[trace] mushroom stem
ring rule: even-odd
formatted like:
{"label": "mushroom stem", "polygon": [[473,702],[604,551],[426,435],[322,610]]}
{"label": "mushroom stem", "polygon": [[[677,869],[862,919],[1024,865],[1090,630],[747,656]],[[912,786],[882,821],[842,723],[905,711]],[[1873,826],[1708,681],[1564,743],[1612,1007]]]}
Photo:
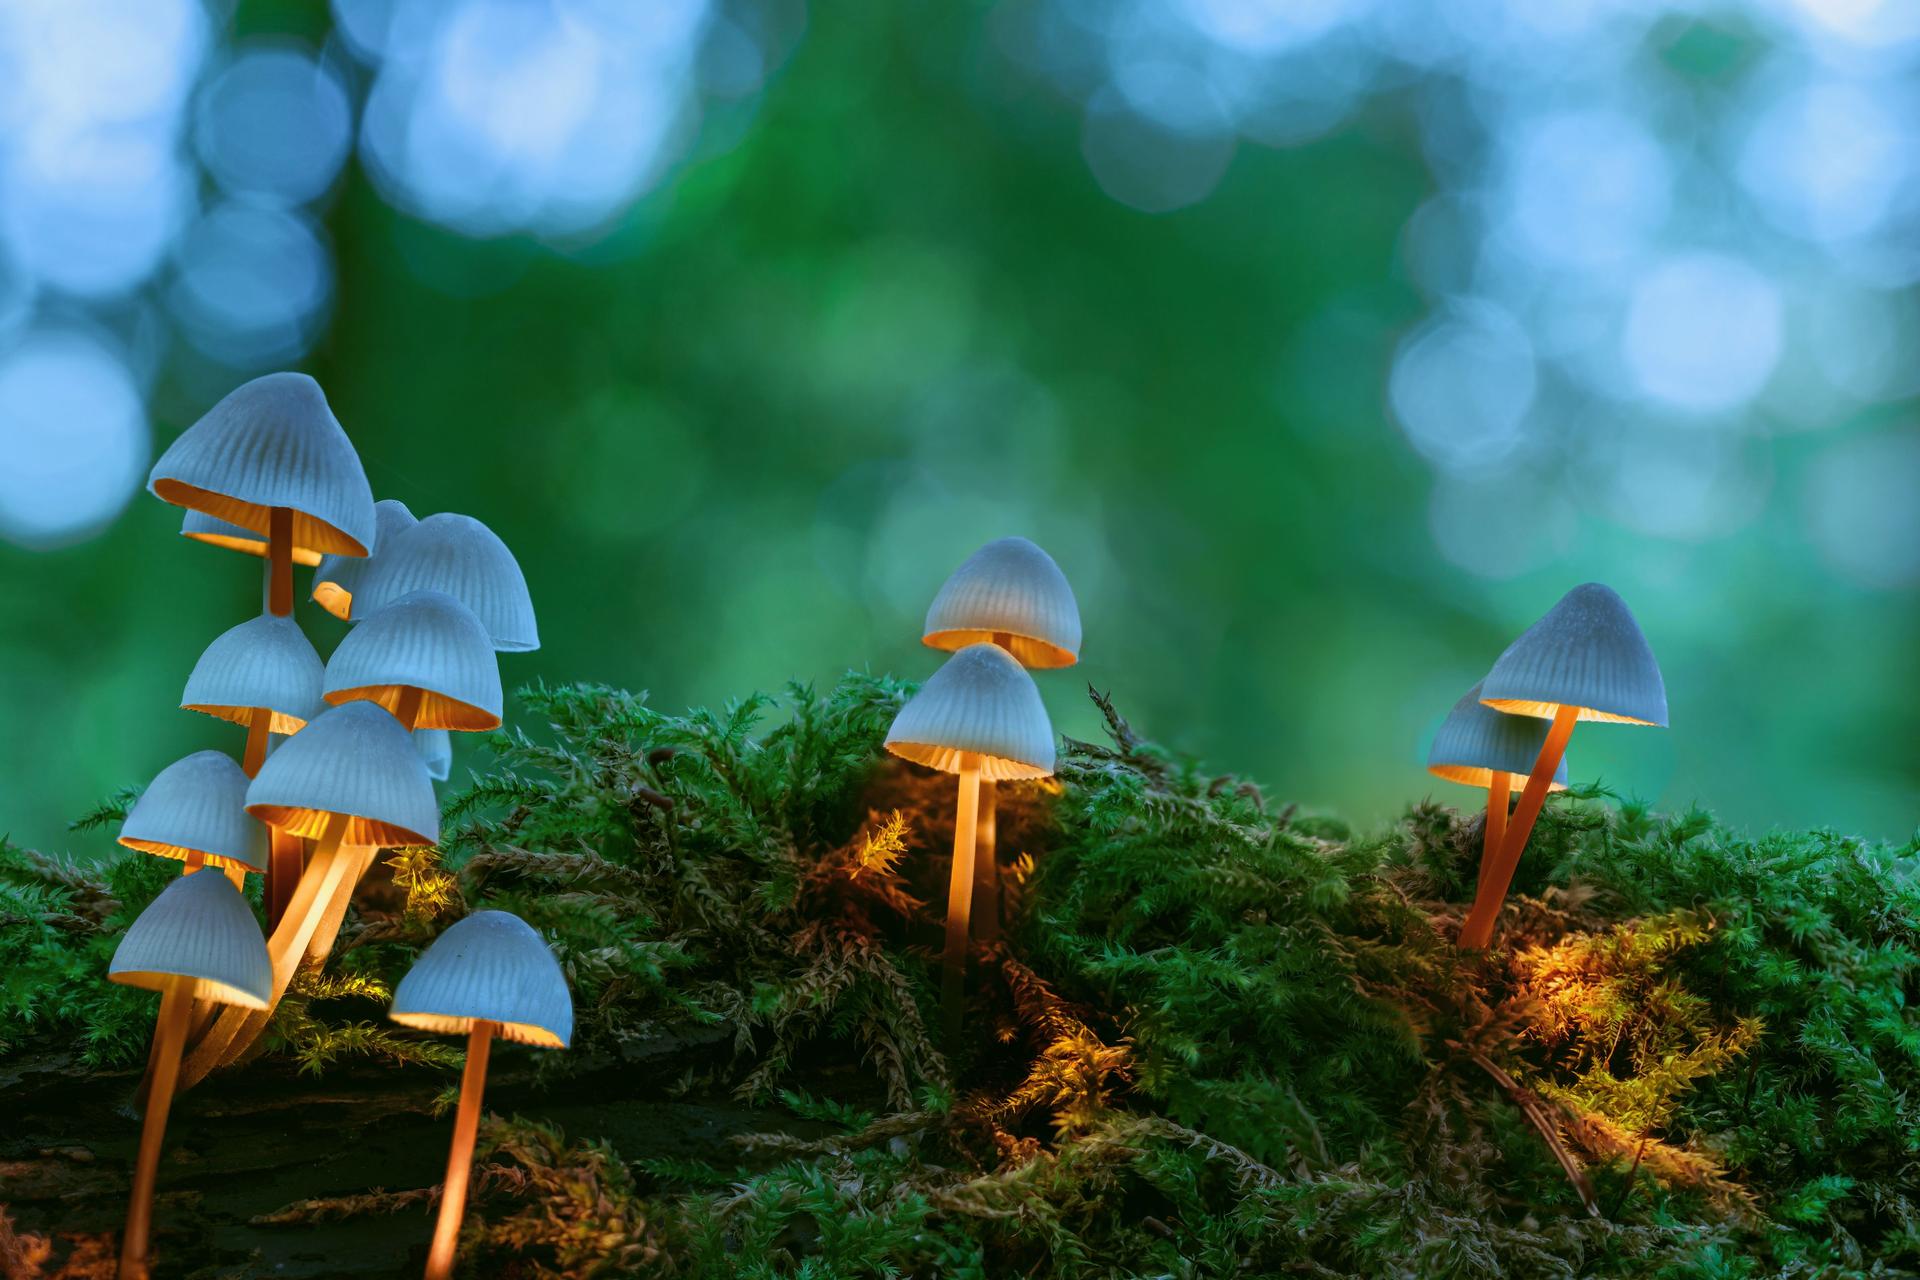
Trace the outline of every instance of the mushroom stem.
{"label": "mushroom stem", "polygon": [[1555,772],[1580,713],[1579,706],[1560,705],[1516,809],[1505,830],[1495,858],[1485,866],[1474,903],[1461,932],[1458,945],[1467,949],[1484,949],[1491,941],[1493,928],[1519,860],[1551,786]]}
{"label": "mushroom stem", "polygon": [[249,779],[256,777],[267,756],[272,715],[270,708],[258,707],[252,709],[248,724],[248,734],[241,769]]}
{"label": "mushroom stem", "polygon": [[951,1037],[959,1031],[963,1007],[970,910],[973,885],[977,819],[980,795],[980,755],[968,752],[961,755],[949,900],[943,957],[942,1002],[944,1031]]}
{"label": "mushroom stem", "polygon": [[151,1081],[136,1162],[118,1273],[120,1280],[145,1280],[148,1273],[146,1258],[159,1153],[177,1080],[192,1000],[193,978],[175,976],[166,982],[156,1023]]}
{"label": "mushroom stem", "polygon": [[268,924],[269,930],[277,928],[284,918],[295,895],[305,864],[303,841],[296,835],[275,829],[270,832],[269,867],[265,883]]}
{"label": "mushroom stem", "polygon": [[1483,843],[1483,852],[1480,864],[1480,878],[1484,879],[1486,867],[1502,846],[1509,808],[1511,775],[1502,769],[1491,770]]}
{"label": "mushroom stem", "polygon": [[269,574],[268,610],[273,616],[284,617],[290,615],[293,607],[292,572],[293,534],[293,512],[290,507],[271,507],[269,519]]}
{"label": "mushroom stem", "polygon": [[1000,930],[999,877],[996,859],[997,827],[997,784],[983,778],[980,784],[980,803],[977,827],[974,884],[976,935],[982,944],[993,945],[998,942]]}
{"label": "mushroom stem", "polygon": [[446,1280],[451,1274],[467,1194],[494,1023],[477,1019],[471,1027],[449,1160],[425,1274],[427,1280]]}
{"label": "mushroom stem", "polygon": [[307,944],[306,957],[317,965],[324,965],[341,928],[355,886],[376,859],[379,852],[377,847],[343,849],[341,859],[349,863],[347,874],[343,876],[338,889],[321,913],[315,929]]}

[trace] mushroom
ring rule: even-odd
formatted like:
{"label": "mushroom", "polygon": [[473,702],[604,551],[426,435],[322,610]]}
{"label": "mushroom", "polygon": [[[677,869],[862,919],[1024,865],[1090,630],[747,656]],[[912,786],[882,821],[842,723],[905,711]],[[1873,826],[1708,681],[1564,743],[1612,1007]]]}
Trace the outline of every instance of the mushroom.
{"label": "mushroom", "polygon": [[315,381],[302,373],[280,372],[259,377],[233,390],[171,444],[151,470],[147,487],[162,500],[197,511],[266,539],[269,565],[269,613],[286,617],[292,610],[291,566],[297,554],[367,556],[376,545],[372,494],[358,458]]}
{"label": "mushroom", "polygon": [[354,590],[354,613],[356,618],[397,600],[415,590],[432,590],[447,593],[468,607],[484,626],[494,649],[501,651],[530,651],[539,648],[537,626],[525,579],[509,548],[481,522],[469,516],[439,512],[398,533],[362,573]]}
{"label": "mushroom", "polygon": [[158,773],[125,817],[117,842],[130,849],[183,862],[188,875],[206,866],[221,867],[240,889],[247,871],[263,872],[267,854],[267,829],[245,812],[244,803],[249,778],[228,755],[207,749],[182,758]]}
{"label": "mushroom", "polygon": [[[268,942],[273,971],[267,1010],[279,1001],[320,925],[323,909],[361,860],[361,849],[436,843],[440,819],[432,783],[407,731],[387,711],[368,701],[352,701],[325,711],[273,753],[248,788],[246,809],[257,819],[291,834],[317,840],[306,874],[300,879],[282,923]],[[185,1067],[185,1081],[189,1086],[245,1049],[265,1026],[268,1013],[244,1014],[226,1010],[195,1047]]]}
{"label": "mushroom", "polygon": [[1480,950],[1490,943],[1495,920],[1576,722],[1582,720],[1667,727],[1667,704],[1663,679],[1654,655],[1625,602],[1611,589],[1595,582],[1576,587],[1504,651],[1482,683],[1481,701],[1498,711],[1552,721],[1496,855],[1485,867],[1477,894],[1460,936],[1460,946]]}
{"label": "mushroom", "polygon": [[[1082,634],[1078,605],[1063,571],[1041,547],[1026,538],[1010,537],[990,542],[973,553],[944,583],[927,612],[922,641],[930,647],[951,651],[982,640],[997,644],[1028,668],[1059,668],[1077,663]],[[976,917],[981,941],[992,943],[998,937],[997,786],[984,779],[981,786],[978,850],[974,893],[980,900]]]}
{"label": "mushroom", "polygon": [[517,916],[496,909],[475,912],[450,927],[422,954],[395,990],[389,1017],[404,1025],[469,1038],[449,1160],[425,1274],[428,1280],[443,1280],[450,1275],[464,1207],[492,1037],[496,1036],[548,1048],[567,1048],[573,1030],[573,1008],[563,969],[538,933]]}
{"label": "mushroom", "polygon": [[975,643],[958,650],[899,711],[886,737],[887,750],[908,760],[960,776],[943,959],[942,1000],[943,1020],[949,1036],[958,1031],[962,1007],[980,787],[982,780],[1028,779],[1051,776],[1056,758],[1052,727],[1032,678],[1009,652],[991,643]]}
{"label": "mushroom", "polygon": [[[370,562],[372,557],[360,558],[329,555],[317,561],[318,567],[313,579],[311,598],[324,609],[343,621],[353,621],[352,592]],[[376,545],[383,548],[391,547],[393,538],[418,522],[404,503],[389,499],[375,503]]]}
{"label": "mushroom", "polygon": [[[180,533],[185,538],[266,559],[270,554],[269,539],[255,532],[219,519],[199,510],[187,509]],[[323,561],[321,553],[310,548],[296,546],[291,553],[291,563],[311,568]]]}
{"label": "mushroom", "polygon": [[174,880],[135,920],[120,941],[107,971],[111,981],[162,991],[152,1058],[154,1070],[136,1161],[119,1269],[120,1280],[142,1280],[147,1274],[147,1250],[159,1152],[177,1079],[191,1006],[195,999],[259,1011],[267,1007],[272,970],[259,928],[244,898],[222,876],[190,875]]}
{"label": "mushroom", "polygon": [[[1501,844],[1507,818],[1510,792],[1516,779],[1523,785],[1546,737],[1547,725],[1536,717],[1502,714],[1480,702],[1482,684],[1477,684],[1455,704],[1436,734],[1428,756],[1428,771],[1436,777],[1488,790],[1481,869]],[[1567,777],[1564,758],[1557,765],[1550,789],[1565,789]]]}

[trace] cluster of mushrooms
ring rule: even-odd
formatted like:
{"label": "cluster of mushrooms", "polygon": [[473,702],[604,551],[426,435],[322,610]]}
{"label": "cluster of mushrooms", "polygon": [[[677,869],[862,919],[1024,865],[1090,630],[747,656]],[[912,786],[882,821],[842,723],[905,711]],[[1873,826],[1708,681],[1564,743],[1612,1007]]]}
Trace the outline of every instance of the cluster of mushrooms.
{"label": "cluster of mushrooms", "polygon": [[[1653,653],[1625,601],[1605,584],[1589,583],[1574,588],[1502,653],[1486,676],[1456,703],[1438,731],[1429,753],[1428,770],[1439,777],[1488,790],[1483,849],[1475,900],[1458,938],[1461,948],[1486,949],[1514,874],[1548,793],[1567,786],[1565,751],[1575,724],[1581,720],[1667,727],[1665,683]],[[1510,816],[1510,796],[1516,783],[1522,790]]]}
{"label": "cluster of mushrooms", "polygon": [[979,940],[990,945],[998,937],[999,901],[996,837],[996,783],[1050,777],[1055,764],[1055,742],[1050,720],[1028,668],[1060,668],[1078,661],[1082,629],[1077,603],[1062,570],[1043,549],[1027,539],[1016,537],[988,542],[950,575],[927,611],[923,643],[953,655],[900,710],[887,733],[886,749],[906,759],[958,776],[958,795],[942,971],[942,1018],[949,1038],[958,1031],[963,1007],[967,953],[977,915]]}
{"label": "cluster of mushrooms", "polygon": [[[265,612],[216,638],[192,669],[181,706],[246,726],[243,760],[212,750],[192,754],[159,773],[127,814],[118,840],[129,849],[181,862],[182,872],[128,928],[109,966],[112,980],[162,992],[144,1090],[145,1112],[119,1268],[122,1280],[144,1277],[159,1151],[173,1095],[248,1052],[301,966],[326,962],[356,885],[382,849],[434,844],[440,832],[434,780],[448,776],[451,731],[485,731],[501,724],[502,692],[495,651],[531,651],[539,641],[525,581],[509,549],[477,519],[447,512],[418,520],[398,501],[375,502],[360,462],[317,383],[302,374],[274,373],[238,387],[174,442],[153,468],[148,487],[161,499],[186,508],[184,536],[265,559]],[[446,929],[420,957],[395,991],[389,1015],[401,1024],[469,1037],[462,1094],[426,1275],[450,1275],[492,1037],[563,1049],[572,1035],[572,999],[560,965],[539,934],[512,914],[480,910]],[[293,564],[314,567],[312,600],[354,626],[324,665],[293,617]],[[242,892],[248,873],[262,874],[267,936]]]}

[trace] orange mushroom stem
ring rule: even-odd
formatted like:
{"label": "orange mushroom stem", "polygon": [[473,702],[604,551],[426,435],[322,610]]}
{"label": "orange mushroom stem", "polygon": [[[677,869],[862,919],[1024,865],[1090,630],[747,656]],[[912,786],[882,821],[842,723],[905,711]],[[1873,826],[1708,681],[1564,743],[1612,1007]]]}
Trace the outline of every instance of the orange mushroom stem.
{"label": "orange mushroom stem", "polygon": [[957,1033],[962,1017],[977,828],[981,785],[979,755],[970,752],[962,754],[958,776],[958,796],[943,959],[942,992],[943,1024],[949,1037]]}
{"label": "orange mushroom stem", "polygon": [[1463,948],[1482,949],[1490,945],[1493,929],[1519,860],[1550,789],[1553,778],[1581,711],[1578,706],[1562,705],[1556,709],[1553,722],[1510,822],[1506,826],[1496,857],[1484,865],[1474,904],[1461,931],[1459,943]]}
{"label": "orange mushroom stem", "polygon": [[144,1280],[148,1274],[147,1255],[153,1197],[157,1176],[159,1155],[177,1079],[191,1011],[194,978],[175,977],[166,982],[156,1026],[147,1101],[136,1161],[118,1275],[121,1280]]}
{"label": "orange mushroom stem", "polygon": [[477,1019],[471,1026],[451,1149],[425,1274],[427,1280],[446,1280],[451,1275],[467,1196],[494,1023]]}

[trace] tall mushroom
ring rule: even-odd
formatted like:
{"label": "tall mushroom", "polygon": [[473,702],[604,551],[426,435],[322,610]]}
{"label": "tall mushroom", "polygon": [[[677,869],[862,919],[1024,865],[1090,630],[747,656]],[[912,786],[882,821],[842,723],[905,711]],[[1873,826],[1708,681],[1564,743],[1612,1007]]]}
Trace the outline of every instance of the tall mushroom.
{"label": "tall mushroom", "polygon": [[[390,713],[371,702],[354,701],[326,710],[273,753],[247,790],[247,812],[273,827],[317,841],[307,872],[301,879],[283,920],[268,942],[272,976],[266,1010],[279,1002],[319,926],[322,910],[359,862],[359,849],[432,844],[438,840],[439,818],[432,782],[407,732]],[[182,1077],[188,1087],[240,1052],[265,1028],[267,1011],[249,1014],[225,1011],[190,1053]]]}
{"label": "tall mushroom", "polygon": [[[329,555],[316,562],[318,566],[312,580],[311,598],[324,609],[343,621],[358,621],[352,607],[353,591],[372,559]],[[389,549],[398,534],[418,522],[403,502],[387,499],[375,503],[376,529],[376,546]]]}
{"label": "tall mushroom", "polygon": [[942,993],[943,1022],[949,1036],[957,1032],[962,1013],[980,782],[1047,777],[1054,771],[1055,747],[1051,725],[1032,678],[1008,651],[990,643],[975,643],[958,650],[900,710],[888,732],[886,746],[890,753],[959,777],[958,796],[943,962]]}
{"label": "tall mushroom", "polygon": [[[1512,786],[1516,779],[1523,786],[1548,732],[1546,723],[1534,717],[1499,713],[1480,701],[1482,685],[1477,684],[1455,704],[1435,735],[1428,757],[1428,771],[1439,778],[1488,790],[1483,837],[1482,871],[1503,840]],[[1557,765],[1550,789],[1564,789],[1567,780],[1564,758]]]}
{"label": "tall mushroom", "polygon": [[479,520],[455,513],[437,513],[396,534],[391,545],[372,560],[354,588],[353,611],[356,619],[419,589],[444,592],[463,603],[483,624],[495,650],[522,652],[539,648],[537,625],[525,578],[508,547]]}
{"label": "tall mushroom", "polygon": [[428,1280],[445,1280],[451,1273],[464,1207],[492,1037],[496,1036],[542,1047],[566,1048],[572,1036],[573,1010],[565,975],[541,936],[517,916],[493,909],[473,913],[450,927],[423,953],[396,988],[389,1016],[403,1025],[469,1037],[449,1160],[425,1274]]}
{"label": "tall mushroom", "polygon": [[[182,698],[181,706],[246,726],[248,731],[242,769],[249,778],[258,774],[268,755],[269,734],[292,735],[322,709],[323,663],[298,625],[290,618],[264,614],[228,630],[205,649],[190,674]],[[264,892],[269,928],[279,924],[302,873],[303,851],[298,839],[282,833],[272,837]]]}
{"label": "tall mushroom", "polygon": [[[1045,551],[1027,538],[1008,537],[982,545],[947,578],[928,610],[922,643],[949,652],[980,641],[997,644],[1028,668],[1060,668],[1077,663],[1083,633],[1077,602],[1063,572]],[[993,942],[998,937],[997,784],[983,779],[981,786],[978,850],[975,873],[976,927],[982,941]]]}
{"label": "tall mushroom", "polygon": [[117,947],[107,974],[113,981],[162,991],[155,1032],[153,1079],[137,1155],[119,1268],[120,1280],[144,1280],[158,1158],[179,1068],[191,1005],[195,999],[247,1009],[266,1009],[272,972],[260,930],[246,902],[223,876],[191,875],[174,880],[130,926]]}
{"label": "tall mushroom", "polygon": [[1667,727],[1667,703],[1662,675],[1652,652],[1630,610],[1618,594],[1602,584],[1590,583],[1576,587],[1504,651],[1482,683],[1481,701],[1498,711],[1552,721],[1496,856],[1488,864],[1459,939],[1462,947],[1481,950],[1489,944],[1498,913],[1575,724],[1580,720]]}

